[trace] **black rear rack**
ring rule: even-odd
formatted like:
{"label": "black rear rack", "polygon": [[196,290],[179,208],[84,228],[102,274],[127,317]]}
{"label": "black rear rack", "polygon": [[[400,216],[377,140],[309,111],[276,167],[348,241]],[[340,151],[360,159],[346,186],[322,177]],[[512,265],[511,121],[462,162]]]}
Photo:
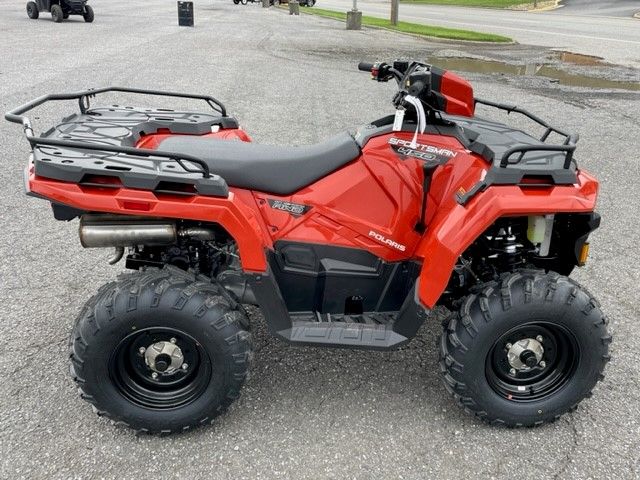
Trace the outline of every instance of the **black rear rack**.
{"label": "black rear rack", "polygon": [[[577,177],[574,166],[573,157],[579,137],[577,134],[571,134],[551,125],[531,112],[513,105],[502,104],[482,99],[476,98],[474,103],[493,107],[511,113],[518,113],[525,116],[546,129],[539,140],[540,144],[527,144],[515,145],[505,150],[497,163],[493,162],[492,168],[487,172],[486,176],[465,193],[457,192],[456,197],[459,204],[464,205],[478,193],[484,190],[491,185],[549,186],[560,184],[573,184],[577,182]],[[564,155],[564,159],[558,168],[545,166],[541,167],[518,167],[528,152],[546,152]],[[523,183],[523,179],[527,177],[532,178],[544,178],[551,177],[553,181],[549,184],[541,183]],[[552,132],[564,138],[563,144],[545,144]]]}
{"label": "black rear rack", "polygon": [[522,159],[525,153],[529,151],[553,151],[565,153],[565,160],[564,167],[566,170],[570,166],[579,136],[576,134],[571,134],[552,126],[539,117],[527,111],[516,106],[497,103],[482,99],[476,98],[474,103],[490,106],[507,112],[507,114],[514,113],[522,114],[545,128],[545,131],[539,140],[544,143],[553,132],[566,138],[562,145],[539,145],[515,146],[504,153],[500,163],[500,167],[506,167],[510,164],[519,162],[509,162],[510,157],[517,153],[521,153],[518,161]]}
{"label": "black rear rack", "polygon": [[[219,115],[224,126],[237,126],[234,119],[227,117],[227,112],[225,106],[215,98],[205,95],[121,87],[105,87],[72,93],[60,94],[50,94],[39,97],[6,113],[5,119],[14,123],[22,124],[27,139],[34,153],[42,147],[59,147],[80,152],[89,151],[127,155],[154,161],[165,159],[175,162],[187,173],[201,174],[211,188],[203,188],[213,195],[228,196],[228,187],[221,177],[211,174],[208,164],[201,159],[191,155],[165,151],[110,144],[103,142],[61,139],[35,135],[31,120],[23,114],[50,101],[57,101],[78,100],[79,109],[82,115],[94,113],[90,110],[90,100],[100,94],[110,92],[117,92],[203,100]],[[48,173],[53,171],[52,167],[47,167]],[[203,187],[202,182],[197,182]]]}

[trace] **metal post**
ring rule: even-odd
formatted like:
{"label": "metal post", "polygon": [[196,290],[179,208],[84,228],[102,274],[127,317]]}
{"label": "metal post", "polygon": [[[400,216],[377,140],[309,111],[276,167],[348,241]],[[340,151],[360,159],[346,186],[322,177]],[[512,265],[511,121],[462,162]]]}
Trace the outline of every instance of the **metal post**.
{"label": "metal post", "polygon": [[399,1],[400,0],[391,0],[391,6],[390,23],[393,25],[397,25],[398,21]]}
{"label": "metal post", "polygon": [[353,0],[353,6],[351,11],[347,11],[346,16],[346,22],[347,20],[346,26],[347,30],[360,30],[361,28],[362,16],[362,12],[357,11],[357,0]]}

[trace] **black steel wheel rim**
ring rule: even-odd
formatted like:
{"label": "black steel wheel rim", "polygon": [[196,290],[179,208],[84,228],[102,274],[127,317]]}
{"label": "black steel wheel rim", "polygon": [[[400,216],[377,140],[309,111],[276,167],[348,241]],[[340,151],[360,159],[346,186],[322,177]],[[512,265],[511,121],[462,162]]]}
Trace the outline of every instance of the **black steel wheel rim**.
{"label": "black steel wheel rim", "polygon": [[[191,403],[201,396],[209,384],[212,371],[212,362],[204,348],[191,335],[176,329],[161,327],[151,327],[131,333],[120,342],[114,351],[109,363],[109,372],[114,385],[123,396],[136,405],[152,409],[163,410],[181,407]],[[144,354],[140,354],[140,347],[149,348],[153,343],[170,341],[173,337],[176,341],[176,345],[181,349],[187,368],[178,370],[170,374],[157,374],[154,379],[154,372],[145,362]]]}
{"label": "black steel wheel rim", "polygon": [[[575,373],[580,357],[580,351],[575,337],[565,328],[559,325],[547,322],[532,322],[515,327],[504,334],[494,343],[487,356],[485,367],[486,377],[491,388],[502,397],[515,402],[528,402],[542,400],[556,393],[566,385]],[[544,352],[542,357],[543,365],[539,364],[529,370],[512,372],[513,366],[509,363],[506,345],[514,344],[520,340],[538,337],[543,337]]]}

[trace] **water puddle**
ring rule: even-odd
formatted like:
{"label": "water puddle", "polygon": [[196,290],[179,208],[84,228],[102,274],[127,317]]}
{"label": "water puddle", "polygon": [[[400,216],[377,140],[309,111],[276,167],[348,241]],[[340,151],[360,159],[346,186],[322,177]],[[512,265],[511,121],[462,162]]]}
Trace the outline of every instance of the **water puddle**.
{"label": "water puddle", "polygon": [[[488,74],[498,73],[517,76],[537,76],[550,78],[552,82],[563,85],[596,89],[615,89],[633,91],[640,91],[640,82],[622,81],[613,80],[578,74],[573,74],[559,68],[550,65],[539,63],[534,63],[523,65],[515,65],[496,61],[459,57],[428,57],[427,62],[436,65],[441,68],[455,71]],[[583,66],[607,66],[601,58],[567,52],[559,52],[558,58],[565,62]]]}

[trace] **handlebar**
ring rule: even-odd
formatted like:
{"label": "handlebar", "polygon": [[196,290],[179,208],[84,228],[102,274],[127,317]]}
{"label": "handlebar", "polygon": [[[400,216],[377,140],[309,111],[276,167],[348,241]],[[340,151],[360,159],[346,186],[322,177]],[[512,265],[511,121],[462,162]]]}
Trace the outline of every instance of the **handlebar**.
{"label": "handlebar", "polygon": [[361,62],[358,64],[358,68],[360,71],[364,71],[371,72],[374,66],[374,64],[366,62]]}
{"label": "handlebar", "polygon": [[357,68],[361,71],[370,72],[372,75],[372,79],[381,82],[386,82],[394,78],[399,85],[409,66],[407,62],[396,62],[391,65],[384,62],[371,63],[367,62],[360,62]]}

